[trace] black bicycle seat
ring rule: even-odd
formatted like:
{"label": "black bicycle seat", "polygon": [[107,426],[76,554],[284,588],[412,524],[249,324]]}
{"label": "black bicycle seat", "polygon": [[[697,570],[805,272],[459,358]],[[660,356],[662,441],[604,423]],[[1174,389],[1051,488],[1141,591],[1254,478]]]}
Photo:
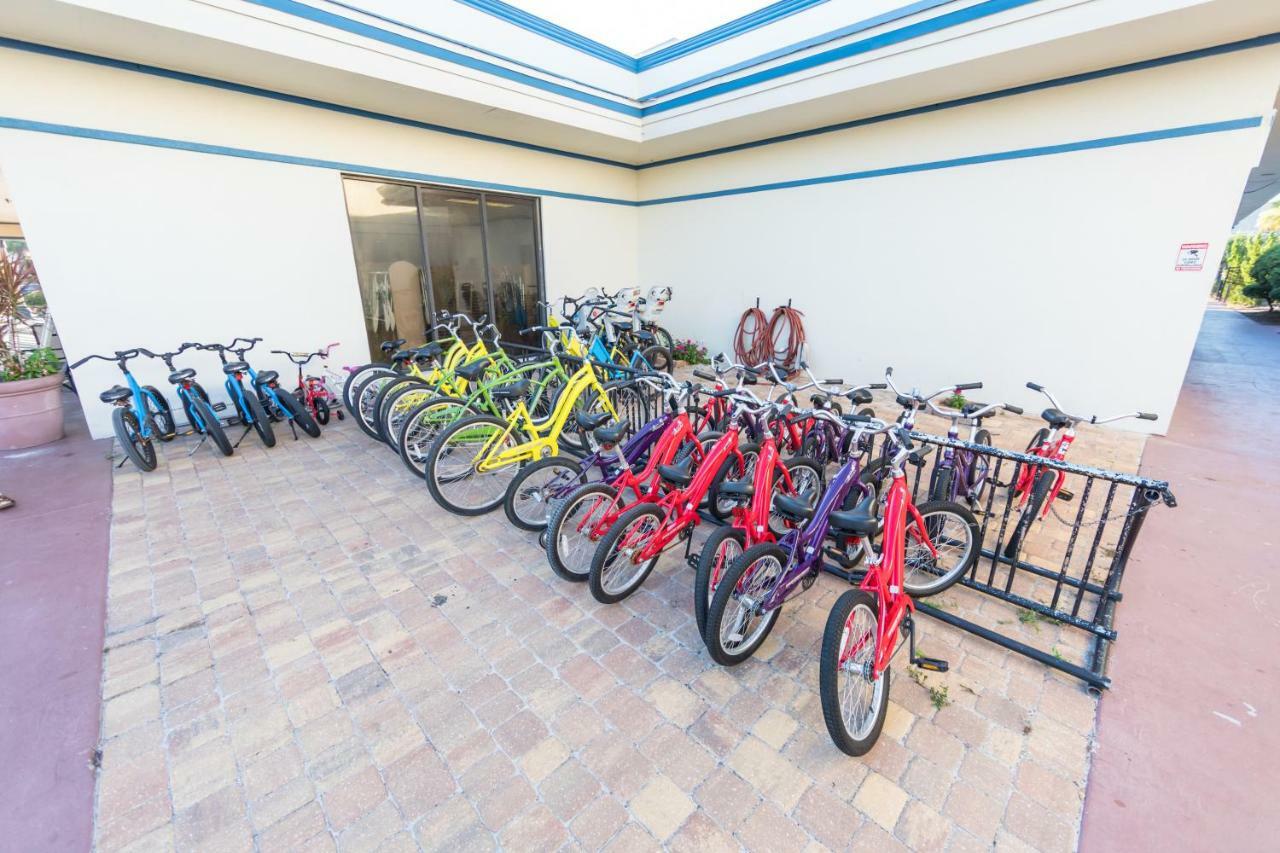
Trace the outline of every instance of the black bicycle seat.
{"label": "black bicycle seat", "polygon": [[480,379],[488,368],[489,364],[487,360],[478,360],[458,367],[455,371],[456,375],[466,381],[474,383]]}
{"label": "black bicycle seat", "polygon": [[747,480],[731,481],[722,483],[718,490],[720,496],[733,501],[746,503],[750,501],[754,494],[754,487],[753,483]]}
{"label": "black bicycle seat", "polygon": [[579,429],[585,432],[591,432],[607,423],[612,417],[607,413],[599,413],[577,412],[575,415],[575,420]]}
{"label": "black bicycle seat", "polygon": [[435,358],[440,356],[443,352],[442,346],[436,342],[431,342],[415,350],[416,357],[423,358]]}
{"label": "black bicycle seat", "polygon": [[132,395],[131,389],[118,385],[116,385],[111,388],[100,393],[100,400],[105,403],[112,403],[126,399]]}
{"label": "black bicycle seat", "polygon": [[382,352],[389,354],[398,349],[406,343],[406,339],[395,339],[397,340],[385,341],[380,344],[380,348]]}
{"label": "black bicycle seat", "polygon": [[603,445],[610,446],[615,445],[622,440],[625,435],[629,424],[625,421],[620,421],[609,425],[596,427],[592,432],[597,441]]}
{"label": "black bicycle seat", "polygon": [[1053,407],[1045,409],[1040,416],[1053,428],[1056,429],[1066,427],[1071,424],[1071,418],[1063,412]]}
{"label": "black bicycle seat", "polygon": [[873,491],[865,497],[851,510],[834,511],[829,515],[831,528],[846,533],[862,536],[872,536],[878,529],[878,519],[871,513],[875,495]]}
{"label": "black bicycle seat", "polygon": [[193,378],[196,374],[196,370],[189,368],[185,368],[172,372],[168,378],[169,382],[176,385]]}
{"label": "black bicycle seat", "polygon": [[494,388],[490,392],[493,398],[511,400],[522,398],[528,393],[531,385],[530,380],[524,379]]}
{"label": "black bicycle seat", "polygon": [[249,366],[245,361],[235,361],[223,365],[223,373],[229,375],[238,372],[244,372],[248,370]]}
{"label": "black bicycle seat", "polygon": [[692,459],[687,459],[675,465],[657,465],[656,470],[661,479],[676,486],[682,487],[689,485],[693,479],[692,468]]}
{"label": "black bicycle seat", "polygon": [[400,351],[402,352],[397,352],[391,356],[390,360],[392,364],[403,364],[409,361],[413,357],[413,353],[409,351]]}
{"label": "black bicycle seat", "polygon": [[814,509],[802,499],[779,493],[774,496],[774,509],[782,515],[794,520],[807,520],[812,518]]}
{"label": "black bicycle seat", "polygon": [[254,381],[258,385],[265,385],[274,382],[278,379],[278,372],[271,370],[265,370],[258,373]]}

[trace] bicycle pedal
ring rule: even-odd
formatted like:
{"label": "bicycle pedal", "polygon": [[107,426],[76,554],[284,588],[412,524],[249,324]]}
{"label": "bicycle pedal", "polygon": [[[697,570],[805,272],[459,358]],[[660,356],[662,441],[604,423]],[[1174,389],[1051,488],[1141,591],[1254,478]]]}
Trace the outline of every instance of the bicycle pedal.
{"label": "bicycle pedal", "polygon": [[933,672],[944,673],[948,671],[949,667],[948,662],[944,660],[926,657],[918,655],[911,659],[911,664],[921,669]]}
{"label": "bicycle pedal", "polygon": [[830,558],[839,564],[842,568],[851,569],[855,567],[857,562],[845,556],[844,552],[831,547],[825,547],[823,550],[824,555]]}
{"label": "bicycle pedal", "polygon": [[227,409],[227,403],[223,402],[212,403],[211,407],[214,412],[221,412]]}
{"label": "bicycle pedal", "polygon": [[687,564],[690,568],[696,570],[698,566],[700,554],[698,555],[691,554],[686,557]]}
{"label": "bicycle pedal", "polygon": [[1074,493],[1064,488],[1058,491],[1057,498],[1068,502],[1072,501],[1074,498]]}

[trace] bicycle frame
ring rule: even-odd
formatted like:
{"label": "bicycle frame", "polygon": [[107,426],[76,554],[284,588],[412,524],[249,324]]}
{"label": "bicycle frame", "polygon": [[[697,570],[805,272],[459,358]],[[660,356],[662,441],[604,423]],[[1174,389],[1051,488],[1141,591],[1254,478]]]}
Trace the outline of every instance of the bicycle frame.
{"label": "bicycle frame", "polygon": [[[129,399],[129,405],[138,421],[140,435],[144,440],[159,436],[158,430],[153,432],[149,423],[151,419],[145,402],[148,398],[157,411],[163,410],[163,406],[156,398],[154,394],[140,385],[127,367],[127,360],[121,359],[118,364],[133,395]],[[125,405],[122,400],[116,405]]]}
{"label": "bicycle frame", "polygon": [[[1028,451],[1029,454],[1056,461],[1063,462],[1075,437],[1075,430],[1070,427],[1057,431],[1036,447]],[[1019,472],[1014,491],[1018,499],[1017,509],[1021,510],[1029,499],[1033,485],[1044,467],[1040,465],[1024,465]],[[1058,469],[1054,482],[1039,513],[1039,517],[1043,519],[1047,516],[1054,501],[1058,496],[1065,482],[1066,472]]]}

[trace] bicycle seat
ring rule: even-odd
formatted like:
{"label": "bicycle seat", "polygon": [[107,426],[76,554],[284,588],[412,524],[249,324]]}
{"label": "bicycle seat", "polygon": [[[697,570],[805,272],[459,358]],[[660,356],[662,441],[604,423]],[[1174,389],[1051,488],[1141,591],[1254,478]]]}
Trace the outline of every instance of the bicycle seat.
{"label": "bicycle seat", "polygon": [[246,372],[249,367],[247,363],[243,361],[235,361],[223,365],[223,372],[228,375],[239,372]]}
{"label": "bicycle seat", "polygon": [[871,512],[875,496],[873,491],[865,497],[851,510],[834,511],[829,515],[831,528],[841,532],[862,536],[870,536],[876,533],[878,526],[878,520]]}
{"label": "bicycle seat", "polygon": [[1056,429],[1069,426],[1071,423],[1071,418],[1063,412],[1053,407],[1045,409],[1040,416],[1053,428]]}
{"label": "bicycle seat", "polygon": [[414,350],[416,357],[426,359],[439,357],[443,352],[443,349],[439,343],[435,342],[431,342]]}
{"label": "bicycle seat", "polygon": [[612,417],[607,413],[591,413],[578,411],[575,415],[575,421],[579,429],[585,432],[591,432],[607,423]]}
{"label": "bicycle seat", "polygon": [[640,330],[635,330],[630,333],[638,340],[645,343],[651,343],[655,341],[655,337],[651,332]]}
{"label": "bicycle seat", "polygon": [[460,366],[455,370],[455,374],[466,381],[474,383],[480,379],[489,366],[488,361],[483,359]]}
{"label": "bicycle seat", "polygon": [[862,405],[871,404],[873,401],[873,397],[869,390],[865,389],[857,389],[850,393],[849,398],[852,403]]}
{"label": "bicycle seat", "polygon": [[169,375],[168,380],[171,384],[180,384],[191,379],[196,375],[196,370],[189,368],[185,368],[173,372]]}
{"label": "bicycle seat", "polygon": [[693,478],[691,458],[674,465],[657,465],[656,470],[661,479],[678,487],[688,486]]}
{"label": "bicycle seat", "polygon": [[502,399],[513,400],[521,398],[527,395],[531,385],[530,380],[524,379],[494,388],[490,392],[492,397],[496,399]]}
{"label": "bicycle seat", "polygon": [[718,491],[720,496],[737,502],[748,503],[754,495],[754,484],[747,480],[740,481],[727,481],[721,484]]}
{"label": "bicycle seat", "polygon": [[406,343],[406,339],[395,339],[397,340],[385,341],[380,344],[380,348],[382,352],[389,354],[393,352]]}
{"label": "bicycle seat", "polygon": [[126,399],[132,395],[132,391],[128,388],[120,385],[116,385],[111,388],[100,393],[100,400],[105,403],[112,403]]}
{"label": "bicycle seat", "polygon": [[258,373],[254,381],[255,385],[265,385],[276,381],[279,375],[278,372],[270,370],[265,370]]}
{"label": "bicycle seat", "polygon": [[592,431],[593,435],[600,444],[607,446],[615,445],[620,442],[625,435],[629,424],[623,420],[606,426],[599,426]]}
{"label": "bicycle seat", "polygon": [[780,514],[790,519],[802,521],[812,518],[814,509],[802,499],[777,492],[774,497],[774,509]]}
{"label": "bicycle seat", "polygon": [[410,351],[400,351],[391,356],[390,360],[392,364],[397,364],[401,365],[408,362],[413,357],[413,353]]}
{"label": "bicycle seat", "polygon": [[961,412],[965,417],[970,417],[976,412],[986,407],[989,404],[973,402],[969,402],[962,407]]}

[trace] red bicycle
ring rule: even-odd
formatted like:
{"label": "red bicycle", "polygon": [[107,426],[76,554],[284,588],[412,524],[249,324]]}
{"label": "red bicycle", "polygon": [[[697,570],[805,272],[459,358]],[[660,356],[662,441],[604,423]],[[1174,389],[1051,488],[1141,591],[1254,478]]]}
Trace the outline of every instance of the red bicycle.
{"label": "red bicycle", "polygon": [[331,411],[335,411],[339,421],[345,418],[342,407],[337,406],[338,398],[328,387],[325,377],[310,375],[304,376],[303,367],[318,356],[325,363],[332,349],[340,345],[337,341],[315,352],[306,353],[272,350],[271,352],[285,356],[298,367],[298,384],[292,393],[313,416],[320,425],[328,425]]}
{"label": "red bicycle", "polygon": [[[1009,500],[1016,503],[1021,513],[1002,555],[1011,560],[1015,559],[1027,534],[1035,521],[1046,517],[1056,499],[1071,500],[1072,494],[1063,488],[1066,471],[1041,465],[1029,464],[1019,466],[1010,489]],[[1153,421],[1159,420],[1156,414],[1136,412],[1103,418],[1072,415],[1064,412],[1055,397],[1041,385],[1029,381],[1025,387],[1045,395],[1052,405],[1040,414],[1050,427],[1039,429],[1027,447],[1028,454],[1060,462],[1065,461],[1067,453],[1075,438],[1075,426],[1083,422],[1098,425],[1131,418]]]}
{"label": "red bicycle", "polygon": [[[701,465],[694,471],[690,462],[658,466],[655,472],[672,489],[659,497],[650,496],[621,514],[599,543],[592,560],[589,583],[593,596],[602,603],[616,603],[634,593],[649,575],[661,554],[679,542],[690,540],[693,530],[700,522],[699,507],[705,497],[711,504],[729,496],[721,495],[727,479],[744,479],[751,471],[739,440],[744,415],[763,416],[775,404],[741,402],[732,414],[726,431],[707,449]],[[772,461],[758,460],[755,470],[764,469],[767,484],[794,495],[794,486],[786,467],[776,455]],[[742,395],[737,391],[720,391],[719,396]],[[772,481],[775,469],[782,482],[774,486]],[[754,374],[753,369],[742,367],[749,374]]]}
{"label": "red bicycle", "polygon": [[[872,490],[852,510],[830,513],[831,532],[859,537],[868,568],[859,587],[840,596],[832,608],[824,630],[819,663],[819,690],[825,723],[832,740],[845,754],[864,755],[876,742],[884,725],[890,682],[890,662],[900,646],[899,635],[906,634],[911,664],[930,671],[945,672],[949,667],[946,661],[920,656],[915,653],[914,602],[904,587],[907,548],[921,555],[927,550],[935,562],[938,558],[937,541],[948,528],[940,521],[925,521],[913,501],[903,468],[908,460],[918,461],[909,432],[899,425],[869,419],[869,432],[884,432],[896,449],[890,460],[890,482],[884,497],[882,518],[874,514],[875,494]],[[976,558],[976,541],[968,543],[967,561]],[[878,531],[882,536],[878,554],[871,543]],[[963,515],[968,511],[955,504]]]}

